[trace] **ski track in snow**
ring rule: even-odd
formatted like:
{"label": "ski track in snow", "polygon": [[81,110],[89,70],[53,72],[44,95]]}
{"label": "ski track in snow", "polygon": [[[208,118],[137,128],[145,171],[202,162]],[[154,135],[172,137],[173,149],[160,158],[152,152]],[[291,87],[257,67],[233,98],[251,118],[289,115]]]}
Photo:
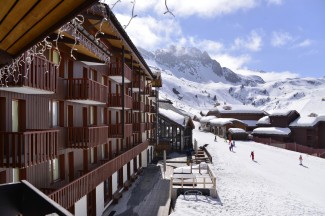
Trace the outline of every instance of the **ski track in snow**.
{"label": "ski track in snow", "polygon": [[[238,215],[249,216],[253,215],[266,216],[272,215],[319,216],[325,216],[325,160],[303,154],[304,161],[303,162],[306,167],[300,166],[298,158],[300,153],[285,150],[249,141],[246,142],[236,141],[235,153],[229,151],[228,144],[222,139],[218,137],[218,141],[214,142],[214,135],[206,132],[201,132],[196,129],[192,132],[199,146],[207,143],[209,144],[207,148],[213,157],[213,163],[214,171],[217,176],[217,188],[219,199],[212,199],[211,197],[199,196],[186,196],[180,195],[177,200],[175,210],[171,215],[173,216],[188,215],[225,215],[234,216]],[[256,163],[250,159],[250,153],[254,149]],[[197,129],[199,125],[196,122]]]}

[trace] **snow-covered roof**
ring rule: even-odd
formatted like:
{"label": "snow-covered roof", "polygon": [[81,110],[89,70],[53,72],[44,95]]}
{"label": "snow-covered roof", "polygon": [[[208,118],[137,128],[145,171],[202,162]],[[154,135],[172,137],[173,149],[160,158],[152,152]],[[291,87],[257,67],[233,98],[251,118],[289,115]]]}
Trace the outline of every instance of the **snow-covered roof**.
{"label": "snow-covered roof", "polygon": [[180,125],[184,126],[185,121],[185,117],[184,116],[179,114],[180,113],[177,113],[172,110],[168,110],[160,108],[159,109],[159,113],[164,116],[170,119]]}
{"label": "snow-covered roof", "polygon": [[240,128],[229,128],[228,131],[234,134],[235,133],[246,133],[246,131],[244,129]]}
{"label": "snow-covered roof", "polygon": [[215,118],[213,119],[212,119],[209,121],[211,125],[216,126],[222,126],[228,124],[232,124],[232,121],[237,120],[233,118]]}
{"label": "snow-covered roof", "polygon": [[264,134],[281,135],[289,135],[291,132],[292,131],[288,128],[272,127],[260,127],[255,129],[254,129],[252,133],[253,134]]}
{"label": "snow-covered roof", "polygon": [[204,116],[200,119],[200,123],[206,123],[210,121],[211,120],[216,118],[216,116]]}
{"label": "snow-covered roof", "polygon": [[286,116],[291,112],[295,110],[272,110],[274,111],[270,111],[269,114],[272,116]]}
{"label": "snow-covered roof", "polygon": [[209,111],[210,110],[201,110],[201,112],[205,117]]}
{"label": "snow-covered roof", "polygon": [[312,117],[306,116],[297,118],[296,120],[292,122],[289,126],[294,127],[312,127],[318,123],[320,121],[325,121],[325,115],[323,116]]}
{"label": "snow-covered roof", "polygon": [[270,120],[269,116],[265,116],[261,118],[257,121],[257,124],[270,124]]}
{"label": "snow-covered roof", "polygon": [[210,110],[213,111],[218,111],[220,113],[256,113],[261,114],[259,113],[264,113],[264,111],[252,106],[244,105],[227,105],[223,106],[219,106],[214,109]]}
{"label": "snow-covered roof", "polygon": [[257,123],[257,121],[255,120],[239,120],[248,126],[251,127],[255,127]]}

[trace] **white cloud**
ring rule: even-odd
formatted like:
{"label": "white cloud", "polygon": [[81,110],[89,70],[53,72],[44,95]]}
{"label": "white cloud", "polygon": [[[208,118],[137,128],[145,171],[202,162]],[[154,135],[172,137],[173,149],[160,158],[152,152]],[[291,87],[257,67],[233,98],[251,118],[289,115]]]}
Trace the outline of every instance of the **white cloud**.
{"label": "white cloud", "polygon": [[[260,0],[206,0],[202,1],[194,0],[172,0],[167,2],[168,7],[176,17],[187,17],[193,15],[201,17],[215,17],[221,15],[233,13],[240,10],[246,10],[251,9],[257,6]],[[164,0],[137,0],[136,2],[135,9],[136,13],[147,12],[153,11],[162,16],[165,11],[166,11],[165,2]],[[124,11],[129,9],[129,12],[132,5],[130,2],[124,0],[117,4],[115,8],[123,8]],[[111,5],[117,1],[115,0],[106,0],[105,2]]]}
{"label": "white cloud", "polygon": [[[130,25],[126,29],[126,31],[135,45],[146,49],[151,50],[163,47],[166,47],[166,44],[170,44],[175,40],[172,38],[177,38],[181,36],[181,28],[178,23],[173,19],[166,19],[158,20],[150,16],[145,17],[137,17],[132,20]],[[129,22],[130,18],[129,16],[120,14],[116,14],[117,18],[121,23],[123,25]]]}
{"label": "white cloud", "polygon": [[211,55],[211,59],[212,58],[216,60],[220,63],[222,67],[226,67],[232,69],[232,70],[236,70],[243,67],[246,64],[251,61],[251,57],[249,55],[245,55],[235,56],[225,53],[223,54],[219,53],[221,54]]}
{"label": "white cloud", "polygon": [[277,47],[285,46],[288,43],[293,41],[293,37],[287,32],[275,31],[271,33],[273,34],[272,35],[271,42],[272,46]]}
{"label": "white cloud", "polygon": [[250,34],[245,38],[236,38],[231,48],[235,50],[244,49],[246,49],[250,51],[256,51],[254,52],[261,50],[262,44],[262,38],[260,34],[259,34],[254,30],[250,32]]}
{"label": "white cloud", "polygon": [[270,5],[274,4],[275,5],[281,5],[283,2],[283,0],[266,0],[267,4]]}
{"label": "white cloud", "polygon": [[297,44],[297,47],[307,47],[311,45],[312,43],[313,42],[309,39],[305,39],[305,40]]}

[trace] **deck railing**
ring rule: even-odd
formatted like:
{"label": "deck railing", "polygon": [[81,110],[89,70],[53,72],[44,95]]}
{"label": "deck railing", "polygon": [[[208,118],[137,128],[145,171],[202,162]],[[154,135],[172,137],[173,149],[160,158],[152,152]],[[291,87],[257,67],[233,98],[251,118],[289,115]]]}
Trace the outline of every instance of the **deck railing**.
{"label": "deck railing", "polygon": [[30,66],[31,67],[27,67],[26,63],[24,63],[20,66],[21,74],[15,73],[11,76],[6,77],[6,76],[2,77],[0,81],[4,86],[13,87],[24,87],[24,86],[28,87],[47,91],[54,92],[56,91],[56,87],[58,74],[58,70],[57,66],[53,63],[44,58],[37,56],[35,56]]}
{"label": "deck railing", "polygon": [[0,167],[24,168],[30,166],[47,161],[56,157],[57,157],[58,147],[58,130],[32,130],[24,132],[0,132]]}
{"label": "deck railing", "polygon": [[62,206],[67,209],[74,205],[74,203],[81,199],[82,197],[86,195],[97,187],[98,185],[120,169],[126,164],[138,155],[143,151],[147,149],[149,143],[146,141],[134,147],[119,155],[113,159],[105,163],[94,170],[87,173],[81,177],[71,182],[67,185],[54,192],[49,195],[49,197]]}
{"label": "deck railing", "polygon": [[145,131],[145,127],[146,123],[133,123],[133,132],[141,132],[141,133]]}
{"label": "deck railing", "polygon": [[[108,136],[111,138],[123,138],[123,134],[122,127],[123,129],[123,124],[110,124],[108,127]],[[124,124],[124,137],[128,137],[132,135],[132,129],[133,131],[132,124]]]}
{"label": "deck railing", "polygon": [[[113,62],[115,63],[110,63],[109,68],[108,76],[118,76],[122,77],[123,76],[122,69],[122,62]],[[130,68],[125,64],[124,65],[124,77],[130,81],[131,81],[132,77],[132,72]]]}
{"label": "deck railing", "polygon": [[68,130],[68,147],[73,148],[88,148],[103,144],[107,142],[108,134],[108,126],[93,126],[89,127],[69,127]]}
{"label": "deck railing", "polygon": [[144,111],[145,104],[142,102],[137,101],[133,101],[133,110],[140,111]]}
{"label": "deck railing", "polygon": [[145,88],[145,82],[138,79],[137,79],[133,80],[133,81],[132,85],[133,89],[139,89],[140,86],[140,91],[143,92]]}
{"label": "deck railing", "polygon": [[[108,95],[108,107],[115,107],[122,108],[123,106],[122,101],[123,99],[122,94],[121,94],[112,93]],[[124,95],[124,107],[128,109],[132,109],[132,97],[128,95]]]}
{"label": "deck railing", "polygon": [[82,78],[69,78],[71,79],[66,79],[67,83],[67,96],[66,96],[68,100],[89,100],[96,101],[102,103],[106,103],[107,101],[107,86],[93,80]]}

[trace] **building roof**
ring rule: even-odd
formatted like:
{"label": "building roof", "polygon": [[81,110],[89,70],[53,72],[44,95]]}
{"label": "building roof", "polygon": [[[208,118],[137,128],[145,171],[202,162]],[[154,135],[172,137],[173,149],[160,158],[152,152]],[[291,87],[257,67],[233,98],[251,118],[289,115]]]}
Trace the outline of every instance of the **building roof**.
{"label": "building roof", "polygon": [[272,110],[274,111],[270,111],[269,114],[271,116],[287,116],[291,113],[294,112],[299,113],[295,110]]}
{"label": "building roof", "polygon": [[224,113],[222,114],[230,113],[247,114],[265,114],[265,112],[264,111],[252,106],[244,105],[226,105],[222,106],[218,106],[210,111],[211,113],[215,112]]}
{"label": "building roof", "polygon": [[239,120],[232,118],[214,118],[209,121],[212,126],[222,126],[228,124],[232,124],[234,120],[235,121],[239,121]]}
{"label": "building roof", "polygon": [[253,135],[257,134],[274,135],[284,135],[286,136],[290,134],[291,132],[292,131],[288,128],[272,127],[261,127],[254,129],[252,132]]}
{"label": "building roof", "polygon": [[[69,0],[63,1],[59,0],[43,1],[20,1],[10,0],[1,3],[0,24],[0,59],[3,59],[3,56],[7,55],[9,59],[16,57],[43,39],[49,34],[74,17],[80,12],[99,0]],[[10,61],[6,62],[0,62],[0,65],[12,62]]]}
{"label": "building roof", "polygon": [[184,116],[179,114],[172,110],[162,109],[164,108],[159,108],[159,114],[160,114],[166,117],[167,118],[168,118],[180,125],[185,126],[185,118]]}
{"label": "building roof", "polygon": [[257,121],[255,120],[239,120],[248,126],[249,127],[256,127],[257,123]]}
{"label": "building roof", "polygon": [[200,123],[207,123],[211,121],[209,120],[216,119],[216,116],[203,116],[202,118],[201,116]]}
{"label": "building roof", "polygon": [[321,116],[313,117],[306,116],[302,117],[300,115],[300,117],[293,121],[289,126],[292,127],[311,127],[315,126],[318,122],[323,121],[325,121],[325,116]]}

